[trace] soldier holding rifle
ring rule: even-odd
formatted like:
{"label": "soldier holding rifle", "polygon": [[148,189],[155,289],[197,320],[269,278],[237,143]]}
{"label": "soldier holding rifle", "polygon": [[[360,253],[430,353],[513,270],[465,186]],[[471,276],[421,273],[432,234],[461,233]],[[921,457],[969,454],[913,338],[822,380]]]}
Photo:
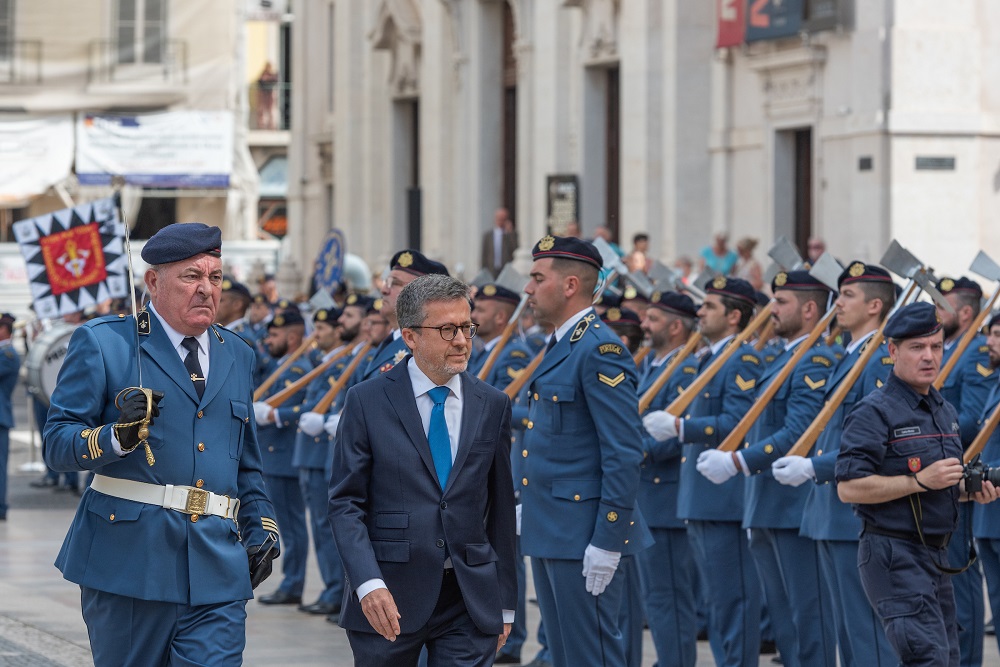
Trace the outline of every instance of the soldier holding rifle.
{"label": "soldier holding rifle", "polygon": [[891,645],[904,665],[958,665],[960,655],[954,595],[950,576],[967,563],[948,564],[947,543],[957,524],[959,500],[971,500],[986,504],[997,499],[997,489],[988,481],[982,481],[981,491],[969,495],[962,483],[964,472],[958,415],[933,386],[940,369],[943,346],[942,326],[931,303],[913,303],[898,310],[884,327],[894,370],[883,387],[864,398],[847,418],[836,470],[840,498],[853,504],[864,525],[859,545],[858,562],[862,583],[870,603],[880,619]]}

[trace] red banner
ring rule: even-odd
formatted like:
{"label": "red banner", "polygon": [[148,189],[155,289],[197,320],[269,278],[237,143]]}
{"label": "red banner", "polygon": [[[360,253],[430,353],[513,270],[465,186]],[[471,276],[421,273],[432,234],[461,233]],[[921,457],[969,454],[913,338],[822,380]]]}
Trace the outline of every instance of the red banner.
{"label": "red banner", "polygon": [[722,48],[736,46],[743,43],[744,37],[746,0],[716,0],[717,12],[717,35],[716,48]]}
{"label": "red banner", "polygon": [[51,289],[52,295],[58,295],[103,281],[107,278],[106,266],[98,223],[92,223],[74,227],[42,237],[39,241]]}

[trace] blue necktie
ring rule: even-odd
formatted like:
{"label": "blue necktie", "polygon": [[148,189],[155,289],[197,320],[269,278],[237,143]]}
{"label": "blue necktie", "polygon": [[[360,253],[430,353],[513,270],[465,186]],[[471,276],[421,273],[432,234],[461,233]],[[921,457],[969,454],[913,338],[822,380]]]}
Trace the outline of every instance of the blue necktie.
{"label": "blue necktie", "polygon": [[427,391],[434,404],[431,413],[428,434],[428,440],[440,485],[443,492],[446,485],[452,467],[451,446],[449,433],[445,417],[444,404],[451,390],[445,386],[439,386]]}

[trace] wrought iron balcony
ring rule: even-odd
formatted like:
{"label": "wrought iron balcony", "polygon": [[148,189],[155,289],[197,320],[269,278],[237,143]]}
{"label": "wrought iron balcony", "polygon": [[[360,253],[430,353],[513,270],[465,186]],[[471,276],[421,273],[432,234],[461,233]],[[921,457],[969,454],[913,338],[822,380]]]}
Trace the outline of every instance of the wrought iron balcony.
{"label": "wrought iron balcony", "polygon": [[290,130],[291,110],[291,83],[264,83],[256,82],[249,86],[248,94],[250,107],[249,126],[250,130]]}
{"label": "wrought iron balcony", "polygon": [[89,51],[88,83],[109,83],[126,81],[149,80],[152,76],[167,83],[182,85],[188,82],[188,46],[186,41],[173,39],[155,41],[138,48],[132,43],[122,43],[114,39],[105,39],[91,41]]}
{"label": "wrought iron balcony", "polygon": [[21,85],[40,84],[42,80],[42,40],[15,40],[13,41],[0,41],[0,83]]}

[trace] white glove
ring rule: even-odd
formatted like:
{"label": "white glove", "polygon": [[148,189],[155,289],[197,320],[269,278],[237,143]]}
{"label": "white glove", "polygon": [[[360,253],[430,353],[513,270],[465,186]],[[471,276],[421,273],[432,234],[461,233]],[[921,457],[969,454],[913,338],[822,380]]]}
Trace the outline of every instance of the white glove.
{"label": "white glove", "polygon": [[583,561],[583,570],[582,574],[586,579],[586,590],[595,596],[599,596],[611,582],[621,559],[621,553],[603,550],[592,545],[588,545],[585,550]]}
{"label": "white glove", "polygon": [[337,431],[338,426],[342,416],[338,413],[328,416],[325,422],[324,428],[329,435],[335,436]]}
{"label": "white glove", "polygon": [[515,513],[516,529],[515,534],[520,536],[521,532],[522,510],[522,504],[519,503],[515,505]]}
{"label": "white glove", "polygon": [[678,433],[677,423],[678,421],[676,417],[662,410],[658,410],[649,413],[643,417],[642,422],[645,429],[656,441],[661,442],[677,437]]}
{"label": "white glove", "polygon": [[785,456],[774,461],[772,465],[772,472],[775,479],[782,484],[790,486],[797,487],[811,479],[815,479],[815,473],[813,463],[810,458],[798,456]]}
{"label": "white glove", "polygon": [[264,402],[253,402],[253,408],[257,425],[264,426],[272,423],[271,416],[273,409],[271,406]]}
{"label": "white glove", "polygon": [[697,460],[696,469],[708,479],[716,484],[722,484],[737,474],[737,470],[736,465],[730,452],[725,452],[715,449],[710,449],[701,453]]}
{"label": "white glove", "polygon": [[325,416],[314,412],[304,412],[299,418],[298,424],[301,431],[312,437],[317,436],[324,431],[324,426]]}

